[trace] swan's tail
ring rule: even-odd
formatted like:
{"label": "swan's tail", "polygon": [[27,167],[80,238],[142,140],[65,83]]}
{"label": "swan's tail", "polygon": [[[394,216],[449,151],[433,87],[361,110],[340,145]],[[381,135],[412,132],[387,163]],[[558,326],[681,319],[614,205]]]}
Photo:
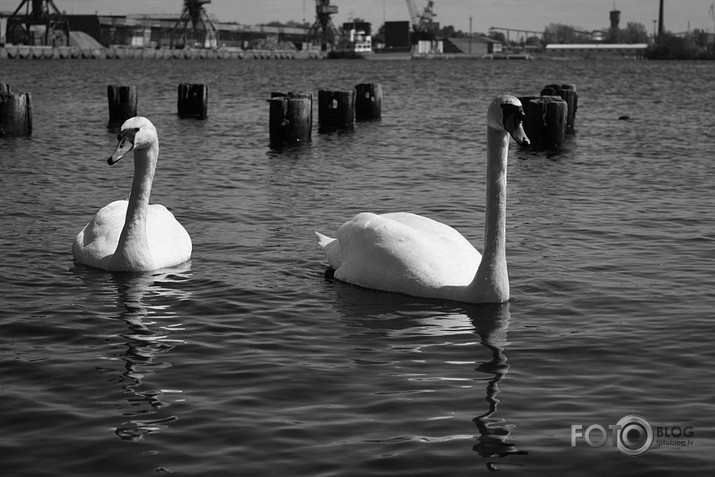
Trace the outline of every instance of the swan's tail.
{"label": "swan's tail", "polygon": [[340,245],[337,239],[326,236],[316,231],[315,233],[319,244],[332,268],[338,269],[342,263],[340,249]]}
{"label": "swan's tail", "polygon": [[317,238],[319,246],[324,250],[330,243],[336,240],[336,239],[326,236],[316,231],[315,230],[315,234]]}

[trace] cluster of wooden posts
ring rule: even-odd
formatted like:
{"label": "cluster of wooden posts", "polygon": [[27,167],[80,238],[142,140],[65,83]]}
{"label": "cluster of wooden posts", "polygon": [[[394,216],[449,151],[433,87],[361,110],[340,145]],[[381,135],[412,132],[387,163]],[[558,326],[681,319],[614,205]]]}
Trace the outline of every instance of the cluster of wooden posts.
{"label": "cluster of wooden posts", "polygon": [[[357,84],[353,90],[318,90],[318,105],[319,133],[326,133],[341,130],[352,130],[356,121],[368,121],[381,119],[382,97],[382,88],[380,83]],[[312,133],[313,113],[313,95],[309,93],[284,93],[278,92],[272,94],[269,100],[269,132],[271,148],[278,149],[287,146],[310,142]]]}
{"label": "cluster of wooden posts", "polygon": [[[32,135],[32,102],[30,93],[13,93],[8,84],[0,84],[0,137],[20,137]],[[194,118],[203,119],[207,118],[208,102],[208,89],[206,85],[200,84],[179,84],[178,89],[178,98],[177,103],[178,115],[182,118]],[[107,91],[109,110],[109,124],[122,124],[125,120],[137,115],[137,93],[136,86],[125,86],[109,85]]]}
{"label": "cluster of wooden posts", "polygon": [[560,85],[552,84],[544,87],[538,96],[526,96],[520,97],[526,116],[524,127],[527,136],[531,142],[531,147],[542,149],[559,149],[563,146],[567,134],[574,133],[575,116],[578,106],[578,97],[575,86],[571,84]]}
{"label": "cluster of wooden posts", "polygon": [[[520,96],[526,116],[524,127],[532,147],[540,149],[558,149],[563,146],[567,134],[573,133],[578,96],[574,85],[567,84],[561,85],[552,84],[544,87],[539,96]],[[380,120],[382,104],[382,86],[378,83],[357,84],[353,90],[318,90],[319,133],[353,129],[356,121]],[[270,147],[276,149],[311,141],[313,118],[313,93],[290,93],[272,93],[269,101],[269,125]],[[32,105],[30,93],[12,93],[9,85],[0,84],[0,137],[17,136],[30,136],[32,132]],[[179,117],[205,119],[208,115],[208,89],[207,85],[182,83],[178,85],[177,109]],[[107,89],[109,108],[109,123],[120,124],[127,119],[137,115],[137,86],[123,86],[109,85]]]}
{"label": "cluster of wooden posts", "polygon": [[[182,83],[178,85],[177,110],[180,118],[189,118],[206,119],[208,116],[208,86],[201,84]],[[108,85],[107,92],[109,108],[109,122],[113,124],[121,123],[128,119],[137,115],[137,93],[136,86],[126,86]]]}

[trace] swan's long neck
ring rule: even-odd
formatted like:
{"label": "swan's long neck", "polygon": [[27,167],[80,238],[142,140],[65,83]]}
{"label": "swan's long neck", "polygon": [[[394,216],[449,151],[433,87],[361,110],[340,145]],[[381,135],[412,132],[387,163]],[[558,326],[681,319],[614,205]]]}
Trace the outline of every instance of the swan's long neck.
{"label": "swan's long neck", "polygon": [[113,260],[116,266],[130,270],[152,269],[153,262],[148,243],[146,227],[149,201],[158,153],[158,145],[155,141],[151,146],[134,150],[134,176],[124,224]]}
{"label": "swan's long neck", "polygon": [[509,140],[509,135],[506,131],[488,127],[487,142],[487,167],[486,200],[484,246],[481,262],[473,281],[469,286],[472,299],[478,302],[506,302],[509,298],[509,287],[506,257],[506,217],[507,163]]}

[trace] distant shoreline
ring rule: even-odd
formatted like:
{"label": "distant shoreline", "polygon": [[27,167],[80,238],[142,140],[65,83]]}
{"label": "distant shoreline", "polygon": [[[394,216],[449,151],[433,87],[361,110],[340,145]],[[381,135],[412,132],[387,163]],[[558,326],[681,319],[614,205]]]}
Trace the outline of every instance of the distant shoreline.
{"label": "distant shoreline", "polygon": [[[204,49],[161,49],[118,46],[87,48],[14,45],[0,46],[0,60],[23,59],[39,60],[44,59],[142,59],[157,59],[242,60],[317,60],[332,59],[328,52],[313,50],[309,51],[291,50],[245,50],[234,48]],[[681,58],[675,57],[649,58],[645,56],[635,56],[603,55],[586,52],[579,54],[560,55],[541,53],[523,53],[487,55],[481,56],[452,53],[436,54],[414,54],[409,51],[383,52],[377,51],[372,53],[351,56],[335,55],[333,59],[353,59],[373,61],[398,60],[506,60],[514,61],[529,60],[563,61],[596,60],[611,60],[686,61],[707,61],[715,58]]]}

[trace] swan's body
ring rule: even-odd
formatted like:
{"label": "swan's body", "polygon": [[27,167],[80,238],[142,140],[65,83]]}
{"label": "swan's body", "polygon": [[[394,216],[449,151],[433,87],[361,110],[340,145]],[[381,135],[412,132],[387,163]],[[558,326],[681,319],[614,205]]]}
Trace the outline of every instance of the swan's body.
{"label": "swan's body", "polygon": [[177,266],[189,260],[192,249],[191,239],[184,228],[164,206],[158,204],[148,205],[158,154],[158,139],[156,130],[148,118],[136,117],[126,121],[122,126],[118,146],[108,162],[111,166],[130,151],[134,151],[134,176],[129,200],[119,200],[111,203],[101,209],[76,237],[72,247],[76,262],[110,271],[149,271]]}
{"label": "swan's body", "polygon": [[488,113],[487,142],[487,192],[483,257],[461,234],[449,226],[425,217],[408,213],[392,213],[380,215],[362,212],[338,228],[336,238],[331,238],[316,232],[319,242],[337,279],[363,287],[416,296],[474,303],[497,303],[509,301],[509,288],[505,247],[506,175],[509,135],[522,144],[529,143],[522,126],[524,115],[519,99],[511,96],[500,96],[491,103]]}

